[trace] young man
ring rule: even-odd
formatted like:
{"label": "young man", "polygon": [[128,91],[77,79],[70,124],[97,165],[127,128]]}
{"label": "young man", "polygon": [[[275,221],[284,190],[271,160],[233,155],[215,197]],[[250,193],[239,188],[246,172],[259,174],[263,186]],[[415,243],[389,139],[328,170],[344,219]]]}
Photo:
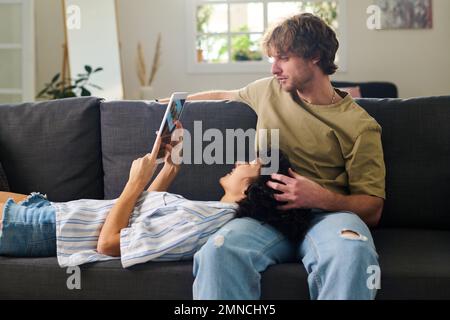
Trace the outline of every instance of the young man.
{"label": "young man", "polygon": [[[257,81],[238,91],[206,92],[190,96],[189,100],[235,100],[245,102],[254,109],[258,116],[258,129],[280,129],[280,149],[288,155],[293,167],[290,176],[273,175],[274,182],[269,182],[269,186],[282,192],[276,199],[287,203],[281,209],[300,208],[313,208],[316,213],[312,226],[301,243],[291,243],[271,227],[248,218],[231,220],[195,255],[194,262],[195,281],[193,291],[195,299],[260,299],[260,274],[271,265],[295,260],[303,263],[308,273],[308,281],[311,299],[375,299],[376,289],[368,286],[369,271],[378,267],[378,258],[368,226],[376,226],[381,217],[385,196],[385,170],[381,140],[381,129],[377,122],[355,103],[349,95],[333,88],[329,76],[335,73],[337,67],[334,63],[339,44],[334,31],[319,18],[310,14],[301,14],[285,20],[266,34],[263,45],[267,55],[273,59],[272,72],[274,77]],[[214,240],[218,237],[224,240],[219,247]]]}

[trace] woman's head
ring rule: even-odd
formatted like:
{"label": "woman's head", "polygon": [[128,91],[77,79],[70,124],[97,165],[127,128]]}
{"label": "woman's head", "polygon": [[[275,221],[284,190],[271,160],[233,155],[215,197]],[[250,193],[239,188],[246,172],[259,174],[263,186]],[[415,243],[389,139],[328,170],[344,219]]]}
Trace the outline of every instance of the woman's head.
{"label": "woman's head", "polygon": [[[237,218],[244,217],[250,217],[269,224],[276,228],[281,232],[289,239],[293,241],[298,241],[302,239],[309,226],[312,215],[311,210],[307,209],[294,209],[286,211],[282,211],[276,208],[285,204],[274,199],[274,195],[281,193],[267,186],[267,182],[272,180],[270,175],[261,175],[259,174],[249,181],[244,192],[245,197],[238,202],[239,207],[236,216]],[[284,175],[289,176],[289,169],[292,168],[288,158],[280,151],[279,165],[279,169],[278,173]],[[259,173],[261,169],[261,164],[259,163]]]}
{"label": "woman's head", "polygon": [[260,176],[261,172],[261,164],[258,159],[254,161],[249,163],[245,162],[237,162],[234,169],[228,174],[220,179],[220,184],[224,190],[226,195],[230,198],[239,200],[245,197],[245,192],[250,184],[254,182]]}

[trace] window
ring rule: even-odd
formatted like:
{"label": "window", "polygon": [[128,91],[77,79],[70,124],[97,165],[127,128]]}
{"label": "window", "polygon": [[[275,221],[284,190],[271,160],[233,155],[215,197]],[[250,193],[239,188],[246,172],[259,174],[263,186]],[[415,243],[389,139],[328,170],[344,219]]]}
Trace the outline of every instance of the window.
{"label": "window", "polygon": [[0,103],[17,103],[25,101],[33,101],[35,92],[34,83],[35,76],[34,71],[34,0],[0,0],[0,99]]}
{"label": "window", "polygon": [[310,0],[306,1],[290,0],[187,0],[188,15],[187,24],[188,71],[194,73],[233,72],[268,72],[270,65],[261,50],[260,43],[265,31],[272,25],[282,19],[291,15],[303,12],[313,13],[321,17],[336,30],[340,43],[340,47],[337,58],[340,72],[346,70],[345,10],[345,0]]}

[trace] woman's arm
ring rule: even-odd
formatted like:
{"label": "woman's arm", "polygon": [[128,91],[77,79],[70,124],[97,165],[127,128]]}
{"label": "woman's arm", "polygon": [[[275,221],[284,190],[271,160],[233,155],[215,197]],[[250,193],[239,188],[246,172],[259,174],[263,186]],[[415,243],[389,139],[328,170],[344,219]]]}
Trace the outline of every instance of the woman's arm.
{"label": "woman's arm", "polygon": [[122,193],[109,213],[103,226],[100,234],[97,246],[97,251],[102,254],[114,257],[120,256],[120,231],[128,225],[129,219],[135,205],[143,190],[138,185],[132,184],[127,184]]}
{"label": "woman's arm", "polygon": [[128,226],[130,216],[139,197],[155,172],[157,152],[161,142],[160,136],[158,136],[152,153],[147,155],[142,158],[133,161],[130,171],[130,177],[122,193],[109,213],[103,226],[100,234],[97,246],[97,251],[101,254],[116,257],[120,256],[120,233],[122,229]]}
{"label": "woman's arm", "polygon": [[165,165],[158,175],[147,190],[149,192],[155,191],[159,192],[163,192],[167,191],[177,175],[179,171],[179,167],[174,167]]}

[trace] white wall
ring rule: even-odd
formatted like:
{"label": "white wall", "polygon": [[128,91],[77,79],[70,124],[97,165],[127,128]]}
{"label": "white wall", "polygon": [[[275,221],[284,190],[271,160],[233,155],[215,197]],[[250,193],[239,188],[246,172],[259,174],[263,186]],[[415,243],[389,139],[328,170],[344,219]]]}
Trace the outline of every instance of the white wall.
{"label": "white wall", "polygon": [[[433,0],[434,25],[432,30],[391,30],[369,31],[366,26],[366,8],[374,2],[370,0],[348,0],[348,69],[346,73],[340,73],[333,77],[337,80],[360,81],[390,81],[396,83],[403,98],[417,96],[450,95],[450,59],[448,58],[450,50],[450,0]],[[167,96],[174,90],[194,92],[215,89],[235,89],[261,77],[267,76],[270,72],[255,74],[215,74],[209,75],[187,74],[186,60],[183,53],[185,46],[185,0],[117,0],[124,78],[125,94],[127,99],[139,99],[139,84],[136,72],[137,43],[141,41],[150,64],[158,32],[162,32],[162,66],[154,84],[155,90],[158,96]],[[39,87],[60,69],[61,44],[63,38],[61,17],[62,13],[59,0],[38,0],[37,4],[38,60],[37,82]]]}
{"label": "white wall", "polygon": [[185,20],[186,16],[184,0],[132,0],[118,0],[118,6],[121,42],[124,66],[125,91],[128,98],[139,98],[139,83],[136,74],[135,62],[138,42],[141,41],[147,56],[147,63],[150,64],[153,54],[158,32],[162,33],[162,66],[154,84],[155,92],[160,96],[167,96],[173,91],[184,91],[193,92],[214,89],[229,89],[238,88],[262,76],[270,75],[269,73],[263,74],[245,74],[225,75],[221,74],[201,75],[187,74],[187,70],[185,54]]}
{"label": "white wall", "polygon": [[349,5],[348,10],[349,53],[348,58],[348,72],[344,74],[338,74],[335,78],[341,80],[356,80],[360,81],[377,80],[386,80],[396,83],[399,88],[400,97],[407,97],[437,95],[450,95],[450,0],[433,0],[433,29],[415,30],[385,30],[371,31],[366,28],[366,20],[368,16],[365,12],[368,6],[374,2],[370,0],[348,0]]}

